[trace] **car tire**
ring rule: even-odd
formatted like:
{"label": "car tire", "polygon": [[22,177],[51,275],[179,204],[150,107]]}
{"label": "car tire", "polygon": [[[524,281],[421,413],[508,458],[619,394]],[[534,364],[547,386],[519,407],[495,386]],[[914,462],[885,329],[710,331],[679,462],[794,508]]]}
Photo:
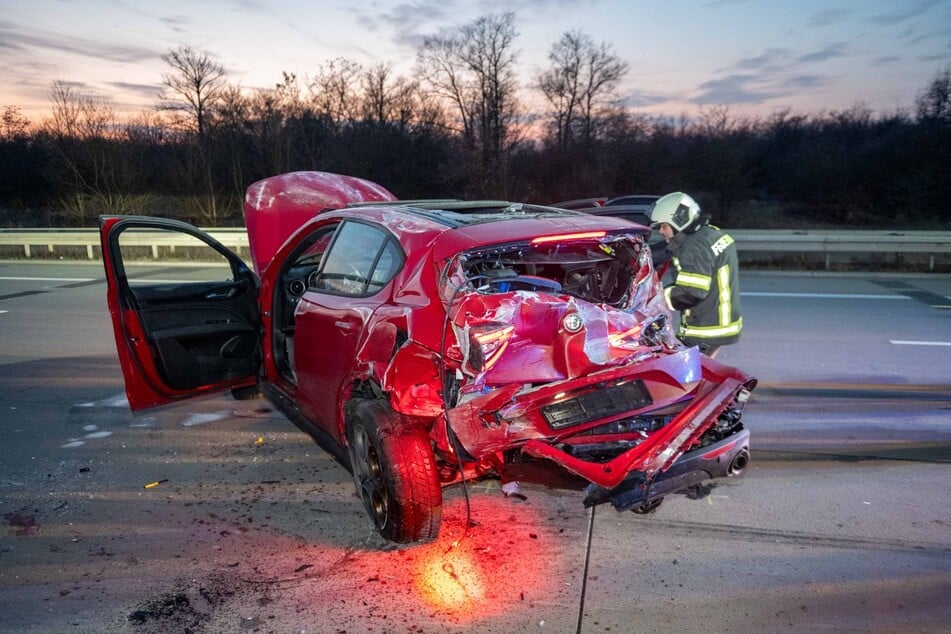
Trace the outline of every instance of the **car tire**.
{"label": "car tire", "polygon": [[358,400],[349,406],[346,432],[354,481],[358,495],[380,534],[386,539],[394,542],[405,543],[429,540],[437,536],[440,529],[442,498],[433,449],[427,432],[423,427],[393,411],[384,400]]}

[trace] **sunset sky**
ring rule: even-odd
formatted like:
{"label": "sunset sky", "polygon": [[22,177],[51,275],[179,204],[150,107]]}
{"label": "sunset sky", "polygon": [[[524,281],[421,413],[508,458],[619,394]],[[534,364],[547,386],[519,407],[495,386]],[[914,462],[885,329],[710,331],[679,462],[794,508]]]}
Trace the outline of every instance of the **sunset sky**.
{"label": "sunset sky", "polygon": [[699,106],[726,105],[737,115],[766,116],[787,106],[797,113],[842,110],[861,102],[881,114],[913,107],[915,97],[940,70],[951,65],[951,0],[481,0],[312,0],[308,2],[251,0],[155,1],[115,0],[0,0],[0,107],[15,105],[35,120],[49,113],[49,84],[58,79],[112,101],[119,112],[130,113],[154,107],[166,67],[159,56],[182,44],[210,53],[226,66],[229,80],[247,89],[273,87],[285,70],[303,78],[315,75],[320,63],[342,56],[367,65],[390,61],[398,74],[410,75],[422,37],[465,24],[485,13],[516,12],[518,65],[525,96],[535,76],[546,67],[550,45],[568,30],[580,29],[598,42],[607,42],[631,68],[618,93],[633,111],[676,116],[697,114]]}

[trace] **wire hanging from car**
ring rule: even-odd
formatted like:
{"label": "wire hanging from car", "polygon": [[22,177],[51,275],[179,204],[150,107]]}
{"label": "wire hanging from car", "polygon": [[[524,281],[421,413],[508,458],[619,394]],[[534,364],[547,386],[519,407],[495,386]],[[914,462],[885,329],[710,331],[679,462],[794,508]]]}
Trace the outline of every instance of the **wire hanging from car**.
{"label": "wire hanging from car", "polygon": [[[465,528],[462,539],[468,536],[469,529],[473,524],[471,509],[471,501],[464,470],[464,465],[458,439],[451,428],[449,410],[449,395],[448,379],[450,372],[446,359],[446,335],[450,322],[450,311],[459,291],[468,285],[471,280],[465,279],[459,285],[454,287],[453,291],[447,303],[446,313],[442,329],[439,355],[442,368],[442,387],[441,391],[444,415],[448,439],[456,456],[466,504],[466,519]],[[449,269],[452,263],[447,264],[445,274],[449,281]]]}

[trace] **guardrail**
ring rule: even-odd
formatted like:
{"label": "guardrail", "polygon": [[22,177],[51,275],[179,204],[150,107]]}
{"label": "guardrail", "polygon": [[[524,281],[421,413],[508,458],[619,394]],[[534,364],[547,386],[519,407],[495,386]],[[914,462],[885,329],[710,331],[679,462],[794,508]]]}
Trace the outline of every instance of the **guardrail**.
{"label": "guardrail", "polygon": [[[25,258],[34,257],[34,247],[45,248],[47,253],[54,254],[57,247],[84,247],[87,259],[96,259],[100,257],[101,245],[98,229],[0,229],[0,247],[20,247]],[[159,247],[169,247],[184,246],[193,242],[186,239],[180,239],[178,234],[166,231],[138,233],[136,241],[125,243],[131,246],[150,246],[153,258],[159,258]],[[210,228],[202,229],[231,250],[248,249],[248,236],[245,228]]]}
{"label": "guardrail", "polygon": [[928,256],[928,270],[934,270],[937,255],[951,254],[951,232],[939,231],[838,230],[743,230],[737,229],[728,231],[735,238],[739,252],[795,252],[820,254],[824,259],[825,268],[830,269],[832,255],[838,253],[865,254],[916,254]]}
{"label": "guardrail", "polygon": [[[784,253],[817,254],[824,258],[825,269],[830,268],[833,254],[915,254],[928,257],[928,270],[935,270],[936,257],[951,254],[951,232],[911,231],[789,230],[736,230],[728,231],[734,238],[743,259],[751,259],[758,252],[774,255]],[[47,254],[55,254],[58,247],[84,248],[87,259],[98,259],[100,249],[98,229],[0,229],[0,247],[12,247],[21,250],[23,257],[32,258],[36,247],[45,248]],[[227,247],[236,251],[248,249],[248,240],[245,228],[212,228],[204,230]],[[175,235],[162,232],[145,245],[151,246],[153,258],[159,258],[159,247],[176,247]]]}

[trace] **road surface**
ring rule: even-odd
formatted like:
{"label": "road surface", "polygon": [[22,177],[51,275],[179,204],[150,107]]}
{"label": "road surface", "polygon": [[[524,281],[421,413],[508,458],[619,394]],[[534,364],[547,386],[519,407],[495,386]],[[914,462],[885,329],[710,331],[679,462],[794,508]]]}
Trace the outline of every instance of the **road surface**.
{"label": "road surface", "polygon": [[[136,416],[124,404],[100,266],[91,263],[0,263],[0,505],[0,631],[49,632],[272,632],[816,632],[936,632],[951,626],[951,275],[847,274],[843,275],[743,272],[745,332],[740,344],[724,349],[720,357],[761,379],[744,419],[752,433],[753,461],[745,476],[726,481],[701,500],[671,495],[653,516],[617,513],[609,507],[583,508],[578,493],[524,486],[525,501],[505,499],[496,482],[479,482],[469,492],[472,528],[466,533],[466,501],[461,487],[447,490],[442,536],[435,544],[399,548],[383,542],[370,527],[348,474],[265,402],[237,402],[224,396]],[[155,269],[154,276],[202,275],[199,268],[168,267]]]}

